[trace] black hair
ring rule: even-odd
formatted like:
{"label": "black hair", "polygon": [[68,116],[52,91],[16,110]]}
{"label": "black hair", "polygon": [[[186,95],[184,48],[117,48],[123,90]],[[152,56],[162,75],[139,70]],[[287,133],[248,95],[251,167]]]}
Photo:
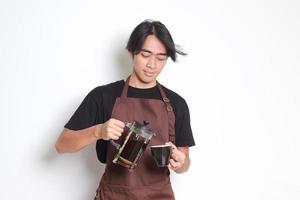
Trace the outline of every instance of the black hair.
{"label": "black hair", "polygon": [[187,54],[177,48],[174,42],[170,33],[166,27],[165,25],[158,21],[148,20],[146,20],[141,23],[135,27],[129,38],[126,48],[128,51],[134,54],[138,54],[141,50],[143,44],[148,35],[155,35],[164,45],[166,49],[167,56],[171,58],[174,63],[177,59],[176,53],[180,54],[181,55],[187,55]]}

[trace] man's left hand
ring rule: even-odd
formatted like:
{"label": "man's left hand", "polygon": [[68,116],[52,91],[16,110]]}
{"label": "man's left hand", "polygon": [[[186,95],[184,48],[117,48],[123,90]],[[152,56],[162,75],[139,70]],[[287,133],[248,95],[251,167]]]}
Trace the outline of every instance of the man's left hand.
{"label": "man's left hand", "polygon": [[170,162],[168,166],[170,170],[171,169],[175,171],[179,170],[184,166],[186,159],[186,154],[178,149],[173,143],[169,142],[165,143],[168,144],[172,146],[171,149],[172,147]]}

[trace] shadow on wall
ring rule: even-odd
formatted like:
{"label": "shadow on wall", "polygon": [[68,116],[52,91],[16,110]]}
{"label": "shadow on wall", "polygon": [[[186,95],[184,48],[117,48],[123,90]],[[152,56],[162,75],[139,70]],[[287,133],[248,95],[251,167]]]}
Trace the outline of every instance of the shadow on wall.
{"label": "shadow on wall", "polygon": [[131,56],[127,50],[126,48],[127,36],[123,36],[125,37],[121,37],[117,38],[112,48],[112,51],[113,53],[111,57],[111,60],[114,66],[116,66],[114,72],[116,73],[112,76],[116,76],[120,78],[125,78],[125,79],[131,74],[132,70],[132,60]]}
{"label": "shadow on wall", "polygon": [[[48,136],[43,143],[43,148],[40,148],[46,150],[42,154],[42,161],[45,166],[44,170],[50,170],[47,172],[52,174],[63,179],[67,179],[77,171],[82,170],[78,176],[78,180],[79,182],[83,175],[85,175],[84,179],[89,183],[85,186],[87,189],[83,195],[82,199],[93,199],[101,177],[105,169],[105,165],[101,163],[97,160],[95,142],[75,153],[58,154],[55,149],[55,145],[56,141],[60,134],[63,129],[64,124],[68,121],[70,116],[74,113],[82,98],[80,100],[71,103],[69,108],[61,111],[61,113],[58,118],[54,119],[49,127],[44,131],[50,135]],[[74,166],[74,162],[77,165],[79,166]],[[61,177],[62,173],[65,177]],[[68,180],[65,182],[69,182]],[[65,188],[67,190],[69,189]]]}
{"label": "shadow on wall", "polygon": [[[80,98],[75,101],[70,103],[70,108],[62,110],[57,119],[53,119],[52,125],[55,124],[59,126],[50,126],[47,131],[53,138],[47,138],[54,143],[44,142],[49,145],[48,148],[44,146],[45,152],[42,159],[44,164],[48,166],[53,166],[54,163],[59,162],[59,169],[55,169],[60,173],[65,174],[61,172],[68,169],[65,167],[61,168],[61,166],[68,166],[72,163],[76,162],[79,163],[83,163],[83,165],[86,170],[81,173],[89,175],[86,178],[91,186],[90,190],[86,192],[84,199],[93,199],[100,180],[103,174],[105,169],[105,165],[99,162],[97,158],[95,147],[96,142],[92,144],[77,152],[73,154],[69,154],[70,156],[59,156],[55,150],[55,143],[59,135],[63,128],[63,126],[69,119],[69,118],[75,111],[82,100],[82,97],[78,97]],[[124,46],[124,49],[122,44],[125,40],[117,39],[112,48],[114,53],[111,57],[114,69],[112,72],[116,74],[107,74],[104,76],[108,76],[121,78],[125,78],[131,73],[132,69],[131,58]]]}

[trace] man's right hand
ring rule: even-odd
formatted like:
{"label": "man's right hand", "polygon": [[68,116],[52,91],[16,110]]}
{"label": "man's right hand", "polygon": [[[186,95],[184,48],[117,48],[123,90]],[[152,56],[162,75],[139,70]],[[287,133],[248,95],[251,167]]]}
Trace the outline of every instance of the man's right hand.
{"label": "man's right hand", "polygon": [[102,124],[98,124],[95,129],[94,135],[99,139],[108,140],[110,139],[115,140],[119,139],[120,135],[121,136],[125,126],[125,123],[119,120],[112,118]]}

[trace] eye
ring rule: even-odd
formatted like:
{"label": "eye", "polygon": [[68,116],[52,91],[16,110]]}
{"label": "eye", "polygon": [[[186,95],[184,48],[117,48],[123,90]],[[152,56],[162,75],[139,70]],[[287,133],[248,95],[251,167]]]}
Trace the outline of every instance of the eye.
{"label": "eye", "polygon": [[149,57],[151,54],[148,52],[143,52],[140,54],[144,57]]}
{"label": "eye", "polygon": [[167,56],[165,55],[158,55],[157,58],[159,61],[163,61],[167,59]]}

